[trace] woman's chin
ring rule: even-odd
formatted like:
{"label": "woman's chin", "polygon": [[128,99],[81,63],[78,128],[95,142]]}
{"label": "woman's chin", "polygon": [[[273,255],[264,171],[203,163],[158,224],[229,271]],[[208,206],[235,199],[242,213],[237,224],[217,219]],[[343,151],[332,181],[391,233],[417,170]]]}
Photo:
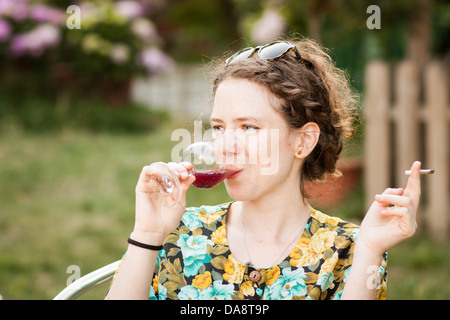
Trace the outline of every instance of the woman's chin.
{"label": "woman's chin", "polygon": [[229,183],[225,182],[226,189],[228,193],[229,197],[236,201],[246,201],[253,200],[255,197],[255,193],[253,190],[253,192],[247,188],[242,188],[242,186],[234,183]]}

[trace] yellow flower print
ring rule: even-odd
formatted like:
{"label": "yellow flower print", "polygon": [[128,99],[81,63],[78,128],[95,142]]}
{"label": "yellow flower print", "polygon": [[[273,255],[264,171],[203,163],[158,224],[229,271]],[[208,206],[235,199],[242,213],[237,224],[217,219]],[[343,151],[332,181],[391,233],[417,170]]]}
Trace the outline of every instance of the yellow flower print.
{"label": "yellow flower print", "polygon": [[207,271],[203,274],[198,274],[194,279],[192,283],[192,286],[196,287],[198,289],[202,290],[210,286],[212,283],[211,273],[208,271]]}
{"label": "yellow flower print", "polygon": [[277,280],[280,275],[280,268],[277,266],[275,266],[267,271],[266,285],[271,285]]}
{"label": "yellow flower print", "polygon": [[226,232],[225,225],[222,225],[213,232],[211,236],[211,240],[215,243],[219,245],[223,245],[226,244]]}
{"label": "yellow flower print", "polygon": [[344,222],[340,218],[328,216],[319,211],[315,210],[314,210],[312,214],[319,222],[328,224],[331,226],[335,226],[340,222]]}
{"label": "yellow flower print", "polygon": [[153,280],[153,288],[157,294],[158,291],[158,281],[157,277],[154,277]]}
{"label": "yellow flower print", "polygon": [[207,212],[205,210],[201,210],[197,213],[201,221],[206,224],[209,224],[222,217],[222,216],[225,212],[225,211]]}
{"label": "yellow flower print", "polygon": [[222,278],[230,283],[241,283],[242,281],[245,270],[245,266],[240,264],[240,263],[235,260],[233,254],[229,255],[227,260],[224,265],[224,269],[225,273]]}
{"label": "yellow flower print", "polygon": [[291,265],[296,266],[309,265],[314,264],[323,256],[317,254],[311,250],[310,245],[311,239],[300,239],[296,246],[293,250],[290,255],[291,259],[290,261]]}
{"label": "yellow flower print", "polygon": [[291,259],[290,261],[291,265],[296,266],[297,266],[302,256],[302,251],[298,245],[292,250],[292,251],[290,254]]}
{"label": "yellow flower print", "polygon": [[387,285],[386,281],[383,281],[381,285],[376,288],[376,298],[379,300],[386,300],[386,297]]}
{"label": "yellow flower print", "polygon": [[322,228],[321,227],[314,235],[311,240],[310,244],[310,248],[316,253],[322,253],[333,245],[334,241],[335,238],[337,234],[336,231],[332,231]]}
{"label": "yellow flower print", "polygon": [[339,257],[337,251],[332,257],[326,260],[325,261],[322,265],[321,268],[320,273],[325,272],[331,273],[334,270]]}
{"label": "yellow flower print", "polygon": [[301,265],[314,265],[323,257],[323,253],[315,251],[313,248],[309,247],[305,248],[301,248],[303,255],[299,261],[297,262]]}
{"label": "yellow flower print", "polygon": [[255,292],[252,281],[246,281],[241,285],[240,290],[245,296],[254,296]]}
{"label": "yellow flower print", "polygon": [[332,246],[337,233],[334,231],[330,231],[321,227],[309,240],[305,239],[301,239],[290,255],[291,259],[290,262],[293,266],[314,265],[321,259],[323,258],[323,253]]}
{"label": "yellow flower print", "polygon": [[320,271],[318,275],[318,279],[317,284],[320,284],[322,290],[329,289],[333,289],[335,286],[333,282],[334,280],[335,282],[335,277],[333,271],[335,268],[336,264],[338,260],[338,254],[336,251],[331,258],[325,260],[321,267]]}

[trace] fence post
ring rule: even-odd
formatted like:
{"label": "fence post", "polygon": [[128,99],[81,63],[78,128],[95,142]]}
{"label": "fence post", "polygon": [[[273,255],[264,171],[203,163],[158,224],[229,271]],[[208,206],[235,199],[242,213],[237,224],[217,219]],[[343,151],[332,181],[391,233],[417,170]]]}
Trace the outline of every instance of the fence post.
{"label": "fence post", "polygon": [[395,94],[396,100],[394,110],[394,119],[396,124],[395,141],[395,168],[395,187],[406,187],[407,177],[403,172],[410,168],[413,162],[418,159],[419,153],[419,146],[420,144],[418,135],[419,131],[419,121],[418,121],[420,97],[420,85],[418,67],[411,61],[403,61],[397,65],[395,72]]}
{"label": "fence post", "polygon": [[365,95],[365,114],[366,122],[365,147],[365,169],[366,208],[368,208],[373,201],[375,194],[383,192],[389,185],[390,168],[389,167],[389,150],[390,130],[389,121],[390,85],[389,68],[387,64],[380,61],[373,61],[368,64],[365,76],[365,82],[366,86]]}
{"label": "fence post", "polygon": [[448,103],[449,105],[448,81],[445,70],[440,62],[431,62],[427,67],[425,71],[425,97],[427,132],[426,148],[427,160],[427,166],[436,170],[435,175],[430,177],[427,182],[428,188],[428,206],[426,212],[428,230],[435,240],[442,242],[449,239],[448,233],[449,231],[450,200],[449,168],[450,164],[449,151],[450,144],[449,131]]}
{"label": "fence post", "polygon": [[[424,102],[420,100],[421,85],[419,71],[415,65],[408,61],[398,64],[395,70],[395,82],[391,84],[389,74],[389,64],[381,62],[372,62],[368,65],[365,79],[366,89],[365,106],[366,124],[365,147],[365,172],[366,206],[372,203],[374,194],[379,193],[392,184],[391,175],[394,175],[396,186],[405,187],[407,178],[403,171],[409,167],[415,159],[420,159],[425,167],[437,170],[434,176],[422,177],[422,195],[420,212],[417,220],[424,223],[425,230],[437,241],[444,242],[450,240],[450,114],[449,103],[450,97],[448,71],[443,63],[436,61],[431,62],[424,68],[423,79]],[[390,94],[392,84],[395,93],[394,106],[391,107],[392,100]],[[420,126],[422,120],[425,125],[425,132],[420,132]],[[395,123],[395,128],[392,132],[391,121]],[[424,138],[418,135],[424,133]]]}

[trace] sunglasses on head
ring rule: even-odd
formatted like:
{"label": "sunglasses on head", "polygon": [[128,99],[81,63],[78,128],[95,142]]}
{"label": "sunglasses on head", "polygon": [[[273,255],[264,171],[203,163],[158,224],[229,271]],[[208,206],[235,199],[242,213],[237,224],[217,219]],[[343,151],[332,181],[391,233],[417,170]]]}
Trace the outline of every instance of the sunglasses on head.
{"label": "sunglasses on head", "polygon": [[256,53],[258,56],[260,58],[267,61],[273,61],[283,57],[290,51],[294,51],[295,54],[298,61],[308,66],[311,63],[308,61],[303,59],[297,49],[296,46],[286,41],[275,41],[262,46],[258,46],[254,48],[250,47],[245,48],[237,52],[227,59],[225,63],[227,66],[235,62],[243,60],[248,58],[252,56]]}

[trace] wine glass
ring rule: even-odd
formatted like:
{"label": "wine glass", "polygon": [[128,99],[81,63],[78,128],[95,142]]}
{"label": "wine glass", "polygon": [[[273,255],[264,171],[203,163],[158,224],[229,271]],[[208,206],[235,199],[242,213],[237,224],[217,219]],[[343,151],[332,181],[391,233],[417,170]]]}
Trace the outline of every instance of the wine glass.
{"label": "wine glass", "polygon": [[[193,175],[197,178],[192,185],[200,189],[208,189],[218,185],[227,178],[241,171],[238,169],[230,169],[225,165],[220,163],[216,151],[214,140],[195,142],[187,147],[184,151],[182,161],[186,161],[192,163],[194,168],[189,171],[189,175]],[[180,201],[182,192],[181,185],[176,172],[168,165],[164,163],[153,164],[158,167],[161,174],[151,177],[148,185],[151,196],[163,206],[171,207],[175,205]]]}

